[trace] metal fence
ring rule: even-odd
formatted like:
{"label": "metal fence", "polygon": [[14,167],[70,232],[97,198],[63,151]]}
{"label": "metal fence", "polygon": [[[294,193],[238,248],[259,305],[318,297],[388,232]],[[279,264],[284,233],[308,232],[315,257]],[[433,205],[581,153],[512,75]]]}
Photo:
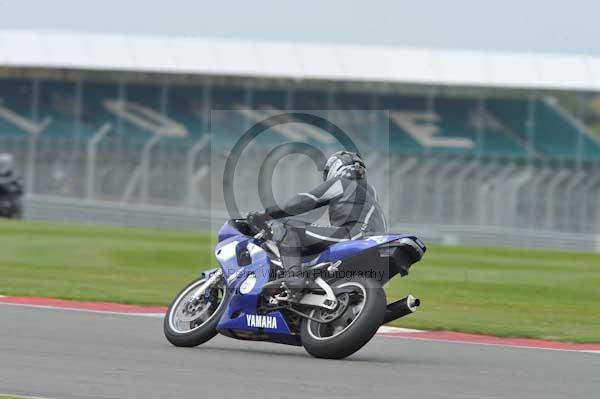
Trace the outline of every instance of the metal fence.
{"label": "metal fence", "polygon": [[[512,159],[483,159],[474,157],[407,154],[384,155],[373,153],[367,155],[370,177],[380,193],[393,230],[413,229],[435,240],[450,244],[505,245],[600,250],[600,163],[573,163],[547,160],[527,161]],[[194,143],[154,138],[143,141],[106,136],[102,130],[92,138],[78,141],[36,137],[0,137],[0,152],[13,152],[25,177],[27,190],[26,217],[35,219],[68,220],[117,224],[207,229],[226,216],[222,197],[214,194],[222,191],[221,178],[214,170],[216,164],[225,162],[225,154],[214,154],[208,135]],[[311,160],[299,158],[281,166],[274,177],[275,197],[279,199],[319,181]],[[256,189],[256,182],[249,176],[256,173],[249,167],[240,171],[238,192],[244,194]],[[243,211],[261,205],[249,197],[243,201]]]}

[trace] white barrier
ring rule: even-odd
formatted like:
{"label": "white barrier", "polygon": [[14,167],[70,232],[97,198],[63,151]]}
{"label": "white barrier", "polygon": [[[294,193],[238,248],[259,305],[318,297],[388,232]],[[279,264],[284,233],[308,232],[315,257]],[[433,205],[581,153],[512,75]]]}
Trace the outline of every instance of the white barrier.
{"label": "white barrier", "polygon": [[[103,201],[88,201],[79,199],[40,195],[28,197],[25,201],[25,209],[24,218],[32,220],[40,220],[139,227],[149,227],[206,231],[214,231],[227,217],[227,213],[203,211],[192,208],[181,208],[162,206],[134,205]],[[520,229],[496,226],[480,226],[400,223],[396,223],[390,230],[397,232],[413,233],[427,242],[449,245],[458,245],[492,247],[515,247],[600,252],[600,235]]]}

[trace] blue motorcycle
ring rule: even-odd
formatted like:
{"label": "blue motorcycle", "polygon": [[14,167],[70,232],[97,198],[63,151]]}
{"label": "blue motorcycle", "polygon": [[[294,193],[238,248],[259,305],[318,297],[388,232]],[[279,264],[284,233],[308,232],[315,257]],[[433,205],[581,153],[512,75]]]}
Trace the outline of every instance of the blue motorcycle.
{"label": "blue motorcycle", "polygon": [[314,357],[337,359],[347,357],[362,348],[375,334],[381,325],[414,312],[421,302],[411,295],[387,305],[383,285],[396,275],[406,276],[412,265],[420,260],[426,251],[425,245],[415,236],[402,234],[368,235],[355,240],[342,241],[329,246],[316,256],[306,257],[296,275],[289,277],[290,270],[283,270],[278,246],[271,239],[269,226],[254,226],[245,219],[232,219],[225,223],[219,231],[215,254],[221,268],[206,271],[178,294],[170,305],[164,320],[164,333],[169,342],[179,347],[193,347],[208,341],[219,333],[232,338],[302,346]]}

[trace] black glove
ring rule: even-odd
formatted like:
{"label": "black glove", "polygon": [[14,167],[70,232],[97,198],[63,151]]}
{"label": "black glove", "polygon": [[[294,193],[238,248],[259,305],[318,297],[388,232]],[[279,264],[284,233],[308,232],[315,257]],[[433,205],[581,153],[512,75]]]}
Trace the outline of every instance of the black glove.
{"label": "black glove", "polygon": [[254,212],[249,212],[246,218],[248,225],[255,229],[259,231],[266,229],[268,226],[265,222],[270,219],[267,213],[263,211],[262,212],[252,211]]}

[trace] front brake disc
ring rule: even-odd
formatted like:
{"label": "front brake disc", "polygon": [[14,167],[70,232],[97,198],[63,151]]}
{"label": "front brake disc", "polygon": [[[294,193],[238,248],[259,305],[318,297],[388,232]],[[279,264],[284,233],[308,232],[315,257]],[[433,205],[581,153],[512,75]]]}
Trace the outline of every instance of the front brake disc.
{"label": "front brake disc", "polygon": [[185,322],[192,322],[199,319],[207,313],[212,306],[212,302],[205,303],[201,303],[194,305],[189,301],[183,308],[178,311],[178,320]]}

